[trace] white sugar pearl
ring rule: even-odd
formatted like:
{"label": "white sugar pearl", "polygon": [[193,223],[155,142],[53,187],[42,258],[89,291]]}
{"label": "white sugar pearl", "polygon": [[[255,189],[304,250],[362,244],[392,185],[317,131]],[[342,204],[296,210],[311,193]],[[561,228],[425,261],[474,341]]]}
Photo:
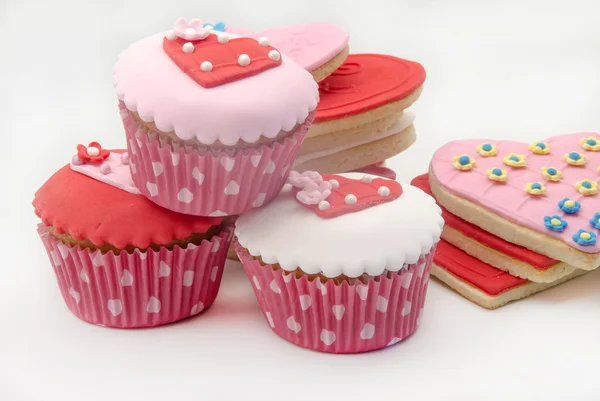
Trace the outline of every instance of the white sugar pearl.
{"label": "white sugar pearl", "polygon": [[102,165],[101,163],[100,169],[101,173],[105,174],[109,174],[112,170],[111,167],[107,163],[103,163]]}
{"label": "white sugar pearl", "polygon": [[75,154],[72,158],[72,164],[75,165],[81,165],[82,163],[81,159],[79,158],[77,154]]}
{"label": "white sugar pearl", "polygon": [[275,61],[279,61],[281,57],[281,54],[276,50],[272,50],[268,53],[268,57],[272,60]]}
{"label": "white sugar pearl", "polygon": [[222,44],[228,43],[230,39],[229,36],[230,35],[222,34],[218,36],[218,42]]}
{"label": "white sugar pearl", "polygon": [[329,181],[332,186],[333,189],[338,189],[339,187],[339,182],[337,180],[333,179]]}
{"label": "white sugar pearl", "polygon": [[178,37],[177,36],[173,30],[167,32],[166,37],[169,40],[174,40]]}
{"label": "white sugar pearl", "polygon": [[241,54],[238,59],[238,61],[239,65],[244,66],[248,66],[250,63],[250,57],[246,54]]}
{"label": "white sugar pearl", "polygon": [[212,71],[213,67],[212,63],[208,62],[209,61],[206,61],[202,62],[200,67],[203,72],[208,72]]}
{"label": "white sugar pearl", "polygon": [[92,157],[98,156],[100,154],[100,150],[96,147],[88,147],[87,150],[88,155]]}
{"label": "white sugar pearl", "polygon": [[320,201],[318,205],[319,210],[322,210],[320,211],[326,210],[330,208],[330,203],[326,201]]}
{"label": "white sugar pearl", "polygon": [[384,186],[380,186],[378,190],[378,194],[381,196],[388,196],[390,195],[390,191],[388,187]]}
{"label": "white sugar pearl", "polygon": [[261,37],[260,39],[259,37],[258,43],[262,46],[269,46],[269,40],[265,37]]}
{"label": "white sugar pearl", "polygon": [[186,37],[188,37],[196,35],[196,30],[193,28],[187,28],[186,27],[185,32]]}
{"label": "white sugar pearl", "polygon": [[124,165],[128,165],[129,163],[129,156],[128,152],[123,152],[125,153],[121,154],[121,161]]}
{"label": "white sugar pearl", "polygon": [[345,198],[345,203],[349,205],[352,205],[356,203],[357,201],[357,197],[353,194],[348,194]]}
{"label": "white sugar pearl", "polygon": [[372,181],[372,177],[367,175],[364,175],[361,180],[364,183],[371,183]]}
{"label": "white sugar pearl", "polygon": [[192,53],[194,50],[194,46],[192,43],[188,42],[182,46],[183,53]]}

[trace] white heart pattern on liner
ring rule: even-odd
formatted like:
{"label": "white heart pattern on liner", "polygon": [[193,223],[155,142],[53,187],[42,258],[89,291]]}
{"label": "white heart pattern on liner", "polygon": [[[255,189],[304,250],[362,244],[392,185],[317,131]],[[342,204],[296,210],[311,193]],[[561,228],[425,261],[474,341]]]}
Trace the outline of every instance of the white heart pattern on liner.
{"label": "white heart pattern on liner", "polygon": [[377,302],[376,305],[376,309],[381,312],[385,313],[387,311],[388,305],[388,300],[385,298],[381,296],[378,296]]}
{"label": "white heart pattern on liner", "polygon": [[205,175],[201,173],[197,167],[194,167],[193,171],[192,169],[192,176],[198,183],[200,185],[204,182],[205,176]]}
{"label": "white heart pattern on liner", "polygon": [[220,247],[220,241],[216,240],[215,241],[212,247],[211,252],[214,253],[218,251]]}
{"label": "white heart pattern on liner", "polygon": [[300,303],[301,307],[302,310],[306,310],[311,306],[312,302],[312,301],[309,295],[301,295],[299,298]]}
{"label": "white heart pattern on liner", "polygon": [[101,252],[99,251],[97,251],[92,260],[92,265],[95,267],[99,267],[104,265],[103,257]]}
{"label": "white heart pattern on liner", "polygon": [[137,252],[141,260],[145,260],[147,256],[147,252],[149,251],[143,252],[139,250]]}
{"label": "white heart pattern on liner", "polygon": [[69,294],[73,297],[77,304],[79,304],[80,300],[80,294],[75,289],[71,287],[69,291]]}
{"label": "white heart pattern on liner", "polygon": [[257,290],[261,290],[261,287],[259,282],[256,276],[253,276],[253,280],[255,287]]}
{"label": "white heart pattern on liner", "polygon": [[256,199],[253,203],[253,207],[260,207],[262,206],[264,202],[266,197],[266,193],[259,193]]}
{"label": "white heart pattern on liner", "polygon": [[231,180],[225,188],[224,190],[224,194],[227,195],[236,195],[238,194],[240,190],[240,186],[235,181]]}
{"label": "white heart pattern on liner", "polygon": [[272,174],[274,171],[276,167],[275,163],[271,160],[270,160],[267,165],[264,172],[266,174]]}
{"label": "white heart pattern on liner", "polygon": [[158,194],[158,189],[157,184],[149,182],[147,182],[146,185],[147,190],[148,190],[151,197],[157,196]]}
{"label": "white heart pattern on liner", "polygon": [[132,139],[129,139],[130,148],[130,152],[134,155],[138,154],[137,153],[136,147]]}
{"label": "white heart pattern on liner", "polygon": [[336,338],[335,332],[324,329],[323,329],[320,334],[320,339],[325,345],[329,346],[335,342]]}
{"label": "white heart pattern on liner", "polygon": [[164,170],[163,166],[161,162],[152,162],[152,166],[154,175],[157,177],[161,175]]}
{"label": "white heart pattern on liner", "polygon": [[89,283],[89,277],[86,272],[85,270],[81,270],[79,276],[82,281],[86,283]]}
{"label": "white heart pattern on liner", "polygon": [[217,278],[217,275],[219,271],[219,266],[214,266],[212,269],[210,279],[211,281],[216,282]]}
{"label": "white heart pattern on liner", "polygon": [[220,160],[220,162],[224,169],[229,172],[230,170],[231,172],[235,165],[235,160],[227,157],[222,157]]}
{"label": "white heart pattern on liner", "polygon": [[171,153],[171,157],[173,166],[177,166],[179,164],[180,160],[180,154],[178,153]]}
{"label": "white heart pattern on liner", "polygon": [[283,280],[285,283],[289,283],[292,279],[293,275],[293,273],[291,273],[285,274],[284,272],[283,276]]}
{"label": "white heart pattern on liner", "polygon": [[412,281],[413,273],[411,272],[407,272],[403,274],[402,275],[402,282],[401,284],[402,288],[408,289],[410,286]]}
{"label": "white heart pattern on liner", "polygon": [[368,292],[369,290],[368,286],[364,285],[358,285],[356,288],[356,290],[361,300],[366,300],[368,296]]}
{"label": "white heart pattern on liner", "polygon": [[325,285],[321,283],[321,282],[318,277],[315,281],[315,284],[316,288],[320,290],[323,296],[327,294],[327,289]]}
{"label": "white heart pattern on liner", "polygon": [[395,344],[403,340],[401,339],[403,338],[399,338],[395,337],[386,345],[389,346],[393,345]]}
{"label": "white heart pattern on liner", "polygon": [[124,270],[121,278],[121,282],[122,286],[131,286],[133,283],[133,277],[129,271],[128,270]]}
{"label": "white heart pattern on liner", "polygon": [[182,188],[179,192],[177,198],[179,201],[188,204],[192,202],[194,198],[194,196],[192,192],[186,188]]}
{"label": "white heart pattern on liner", "polygon": [[59,243],[57,246],[59,252],[63,259],[65,259],[68,257],[69,253],[69,248],[65,245]]}
{"label": "white heart pattern on liner", "polygon": [[169,276],[171,272],[171,268],[170,267],[166,262],[162,261],[161,261],[159,265],[159,269],[158,276],[161,277],[165,277]]}
{"label": "white heart pattern on liner", "polygon": [[415,271],[417,275],[417,277],[422,278],[424,272],[425,266],[425,264],[421,263],[423,264],[419,264],[415,269]]}
{"label": "white heart pattern on liner", "polygon": [[204,309],[204,304],[201,302],[196,303],[198,304],[194,304],[190,312],[190,317],[199,313]]}
{"label": "white heart pattern on liner", "polygon": [[183,286],[188,287],[192,286],[194,277],[195,274],[193,270],[187,270],[189,271],[185,271],[183,275]]}
{"label": "white heart pattern on liner", "polygon": [[51,251],[50,254],[53,262],[55,266],[59,266],[62,265],[62,260],[59,255],[56,251]]}
{"label": "white heart pattern on liner", "polygon": [[262,157],[262,155],[254,155],[250,157],[251,163],[254,167],[258,167],[259,164]]}
{"label": "white heart pattern on liner", "polygon": [[160,300],[153,296],[151,296],[149,301],[147,305],[147,312],[150,313],[159,313],[161,308],[161,304]]}
{"label": "white heart pattern on liner", "polygon": [[276,281],[274,280],[272,280],[270,284],[270,286],[271,290],[277,294],[281,294],[281,290],[278,285]]}
{"label": "white heart pattern on liner", "polygon": [[345,311],[345,306],[343,305],[335,305],[332,307],[332,311],[334,315],[337,320],[341,320],[343,318]]}
{"label": "white heart pattern on liner", "polygon": [[107,303],[107,308],[111,313],[113,316],[117,316],[121,314],[122,310],[122,304],[121,300],[117,299],[109,299]]}
{"label": "white heart pattern on liner", "polygon": [[265,315],[269,324],[271,328],[274,328],[275,326],[274,322],[270,313],[271,312],[265,312]]}
{"label": "white heart pattern on liner", "polygon": [[412,306],[410,301],[406,301],[404,306],[401,312],[401,315],[404,316],[408,315],[411,311]]}
{"label": "white heart pattern on liner", "polygon": [[286,323],[288,328],[296,333],[296,334],[300,332],[301,328],[301,327],[300,323],[297,323],[292,315],[287,319]]}
{"label": "white heart pattern on liner", "polygon": [[375,332],[375,326],[372,324],[368,323],[367,322],[361,331],[360,334],[361,339],[366,340],[370,339],[374,336]]}

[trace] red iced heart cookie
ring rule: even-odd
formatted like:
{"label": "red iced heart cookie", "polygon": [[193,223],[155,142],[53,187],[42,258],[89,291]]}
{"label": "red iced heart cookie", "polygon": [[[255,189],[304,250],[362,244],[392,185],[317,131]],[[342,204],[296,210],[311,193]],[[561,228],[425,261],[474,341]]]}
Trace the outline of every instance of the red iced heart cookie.
{"label": "red iced heart cookie", "polygon": [[206,88],[210,88],[255,75],[281,64],[281,53],[270,45],[264,45],[252,38],[242,38],[230,39],[224,34],[220,36],[210,33],[205,39],[195,40],[188,40],[177,36],[165,37],[163,41],[163,49],[176,64],[184,72],[197,83]]}
{"label": "red iced heart cookie", "polygon": [[386,55],[370,54],[349,55],[344,64],[331,75],[319,84],[320,90],[320,102],[317,108],[315,122],[336,119],[370,110],[401,99],[405,98],[422,85],[426,76],[424,68],[418,63]]}

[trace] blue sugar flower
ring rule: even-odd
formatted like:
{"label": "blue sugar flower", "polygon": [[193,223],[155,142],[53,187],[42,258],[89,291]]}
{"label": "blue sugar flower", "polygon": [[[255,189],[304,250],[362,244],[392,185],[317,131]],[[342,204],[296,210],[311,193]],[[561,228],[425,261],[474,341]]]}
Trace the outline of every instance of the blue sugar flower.
{"label": "blue sugar flower", "polygon": [[594,228],[599,229],[600,229],[600,213],[595,213],[593,217],[590,221],[590,223]]}
{"label": "blue sugar flower", "polygon": [[566,213],[571,214],[575,213],[579,211],[581,207],[581,205],[578,201],[572,200],[568,198],[565,198],[559,202],[558,205],[561,210]]}
{"label": "blue sugar flower", "polygon": [[207,27],[211,27],[212,30],[221,32],[225,32],[226,27],[225,23],[221,22],[219,22],[215,24],[205,23],[204,25],[205,29]]}
{"label": "blue sugar flower", "polygon": [[544,225],[549,229],[556,232],[562,232],[567,226],[567,221],[563,219],[559,216],[557,215],[553,215],[555,216],[545,216],[544,219]]}
{"label": "blue sugar flower", "polygon": [[572,237],[575,242],[580,245],[587,246],[596,244],[596,240],[597,238],[595,233],[593,232],[589,232],[582,229],[580,229]]}

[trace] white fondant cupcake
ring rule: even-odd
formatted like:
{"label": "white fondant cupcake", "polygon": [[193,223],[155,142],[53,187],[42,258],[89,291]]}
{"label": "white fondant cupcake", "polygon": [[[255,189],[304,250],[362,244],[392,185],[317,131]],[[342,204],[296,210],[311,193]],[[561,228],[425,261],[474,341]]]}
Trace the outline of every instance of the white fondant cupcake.
{"label": "white fondant cupcake", "polygon": [[114,81],[131,156],[131,172],[136,185],[144,196],[161,206],[181,213],[203,216],[235,215],[266,204],[279,193],[312,120],[318,100],[318,88],[310,73],[264,41],[205,29],[201,21],[179,19],[172,31],[145,38],[129,46],[119,57],[114,69]]}
{"label": "white fondant cupcake", "polygon": [[236,222],[236,251],[249,277],[268,324],[281,337],[301,346],[320,351],[339,353],[363,352],[388,346],[403,340],[416,330],[422,313],[429,277],[432,257],[443,227],[441,211],[432,198],[416,187],[383,178],[355,173],[322,176],[314,172],[292,173],[279,196],[269,205],[240,216]]}

